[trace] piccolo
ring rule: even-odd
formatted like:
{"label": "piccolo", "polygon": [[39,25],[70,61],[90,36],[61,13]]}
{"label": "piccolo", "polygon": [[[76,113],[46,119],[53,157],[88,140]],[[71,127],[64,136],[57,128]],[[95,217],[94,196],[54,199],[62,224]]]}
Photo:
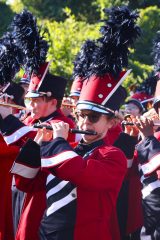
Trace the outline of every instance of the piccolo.
{"label": "piccolo", "polygon": [[[71,133],[78,133],[88,135],[97,135],[97,132],[93,131],[87,131],[76,129],[74,129],[70,128],[69,131]],[[34,124],[33,127],[36,128],[45,128],[49,130],[53,130],[52,126],[43,124],[39,125],[41,124]]]}
{"label": "piccolo", "polygon": [[[133,122],[129,122],[124,120],[123,122],[122,120],[121,124],[124,126],[129,125],[127,126],[132,126],[135,124]],[[153,121],[153,126],[159,126],[160,128],[160,121],[159,120],[157,121]]]}

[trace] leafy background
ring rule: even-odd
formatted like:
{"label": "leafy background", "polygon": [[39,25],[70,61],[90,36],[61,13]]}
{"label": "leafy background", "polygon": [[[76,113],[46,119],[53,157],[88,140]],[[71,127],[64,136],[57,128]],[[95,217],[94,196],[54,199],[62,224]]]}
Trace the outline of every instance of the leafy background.
{"label": "leafy background", "polygon": [[42,32],[45,31],[46,39],[49,41],[50,47],[48,55],[48,60],[52,60],[51,68],[51,72],[55,74],[61,75],[69,79],[68,84],[67,92],[68,94],[72,82],[71,78],[73,67],[73,63],[75,56],[83,42],[87,39],[96,39],[99,35],[100,20],[104,18],[103,8],[114,6],[127,5],[132,9],[138,9],[140,16],[138,23],[142,29],[142,36],[135,44],[135,50],[131,48],[131,53],[129,59],[129,68],[133,69],[129,77],[125,80],[124,85],[128,91],[128,93],[148,77],[153,71],[153,58],[151,53],[152,51],[153,41],[156,36],[156,32],[160,29],[160,1],[158,0],[114,0],[7,0],[9,1],[0,0],[0,37],[5,32],[13,17],[17,13],[26,8],[36,16],[38,20],[38,25],[42,27]]}

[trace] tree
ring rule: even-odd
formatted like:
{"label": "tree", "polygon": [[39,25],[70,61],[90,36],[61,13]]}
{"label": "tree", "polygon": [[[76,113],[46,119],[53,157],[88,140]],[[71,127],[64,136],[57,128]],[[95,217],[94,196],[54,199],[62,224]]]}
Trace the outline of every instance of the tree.
{"label": "tree", "polygon": [[[66,8],[65,11],[67,15],[67,19],[63,22],[59,22],[46,20],[43,21],[43,28],[46,32],[46,37],[48,40],[50,44],[50,46],[48,56],[48,60],[52,60],[51,67],[51,71],[55,74],[61,75],[67,77],[65,78],[71,79],[72,72],[73,68],[73,63],[75,56],[80,49],[80,47],[85,40],[88,39],[94,39],[98,38],[99,34],[99,24],[88,24],[85,22],[80,21],[82,22],[76,20],[74,15],[72,14],[70,9]],[[70,80],[69,85],[70,87],[71,82]]]}
{"label": "tree", "polygon": [[5,4],[6,3],[2,1],[1,3],[0,1],[0,7],[1,11],[0,20],[1,24],[0,25],[0,37],[2,36],[4,32],[6,32],[9,25],[13,17],[14,13],[11,9],[10,6]]}
{"label": "tree", "polygon": [[157,8],[159,7],[153,6],[152,6],[145,9],[142,9],[140,12],[140,17],[139,24],[142,30],[142,36],[137,42],[135,46],[136,46],[136,50],[134,54],[133,55],[133,59],[138,61],[142,63],[143,64],[151,65],[153,64],[153,60],[151,56],[153,41],[154,37],[155,39],[156,33],[160,28],[160,20],[159,22],[160,16],[160,9]]}
{"label": "tree", "polygon": [[95,0],[93,3],[94,6],[96,6],[96,8],[99,13],[100,18],[103,19],[104,15],[103,9],[105,8],[109,8],[115,6],[128,5],[129,3],[129,1],[127,0]]}
{"label": "tree", "polygon": [[99,13],[97,12],[97,8],[93,4],[93,0],[80,0],[82,1],[76,0],[44,0],[21,0],[24,6],[26,7],[38,17],[42,19],[48,19],[58,21],[63,21],[67,18],[63,10],[67,7],[71,9],[73,14],[75,15],[77,20],[91,22],[93,23],[99,19]]}
{"label": "tree", "polygon": [[153,1],[147,0],[130,0],[129,2],[129,6],[134,9],[139,8],[146,8],[150,6],[155,6],[160,7],[160,1],[158,0],[151,0]]}
{"label": "tree", "polygon": [[[16,12],[21,10],[23,6],[26,6],[34,15],[39,17],[39,25],[43,25],[43,29],[46,30],[46,36],[50,44],[48,58],[52,60],[51,69],[53,73],[62,75],[68,78],[71,78],[74,58],[76,54],[79,50],[82,43],[87,39],[96,39],[99,35],[99,25],[98,20],[103,19],[104,16],[103,9],[113,6],[126,5],[128,4],[134,8],[141,5],[139,24],[141,27],[143,32],[142,36],[135,45],[135,50],[131,49],[130,61],[129,62],[130,66],[133,70],[131,75],[127,79],[124,84],[128,88],[133,83],[139,83],[148,76],[153,69],[153,60],[151,56],[152,47],[152,43],[157,31],[160,29],[160,9],[157,7],[159,0],[153,0],[151,4],[155,2],[157,6],[151,6],[146,8],[144,7],[149,5],[149,0],[137,0],[139,1],[128,0],[64,0],[14,0],[11,5],[12,9]],[[6,18],[11,18],[12,14],[8,13],[4,14]],[[71,7],[69,9],[65,6]]]}

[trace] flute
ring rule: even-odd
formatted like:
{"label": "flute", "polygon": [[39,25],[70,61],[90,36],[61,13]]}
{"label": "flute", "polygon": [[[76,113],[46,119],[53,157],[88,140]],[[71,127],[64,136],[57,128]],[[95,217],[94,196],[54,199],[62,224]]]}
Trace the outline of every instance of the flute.
{"label": "flute", "polygon": [[[133,122],[129,122],[124,120],[123,122],[122,120],[121,124],[124,126],[129,125],[127,126],[132,126],[135,124]],[[153,122],[153,126],[160,126],[160,120],[154,120]]]}
{"label": "flute", "polygon": [[9,107],[18,109],[22,110],[26,110],[26,107],[24,107],[20,105],[12,104],[10,103],[0,102],[0,106]]}
{"label": "flute", "polygon": [[[69,130],[70,133],[77,133],[89,135],[97,135],[97,132],[93,131],[86,131],[77,129],[73,129],[71,127]],[[50,125],[40,124],[42,125],[38,124],[34,124],[33,127],[36,128],[45,128],[49,130],[53,130],[53,129]]]}

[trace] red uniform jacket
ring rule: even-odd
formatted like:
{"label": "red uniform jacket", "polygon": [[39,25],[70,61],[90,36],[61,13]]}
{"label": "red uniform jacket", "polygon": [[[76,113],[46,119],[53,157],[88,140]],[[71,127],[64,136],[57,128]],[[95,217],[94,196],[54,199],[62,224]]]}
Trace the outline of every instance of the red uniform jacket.
{"label": "red uniform jacket", "polygon": [[116,212],[116,203],[118,194],[123,180],[127,170],[127,163],[126,158],[122,151],[114,147],[110,147],[105,145],[96,148],[83,159],[80,155],[76,154],[66,141],[61,138],[57,138],[48,144],[48,146],[42,144],[41,149],[42,158],[41,161],[42,167],[49,170],[60,178],[71,182],[77,186],[77,200],[76,223],[74,234],[74,240],[90,240],[88,239],[97,240],[120,240]]}

